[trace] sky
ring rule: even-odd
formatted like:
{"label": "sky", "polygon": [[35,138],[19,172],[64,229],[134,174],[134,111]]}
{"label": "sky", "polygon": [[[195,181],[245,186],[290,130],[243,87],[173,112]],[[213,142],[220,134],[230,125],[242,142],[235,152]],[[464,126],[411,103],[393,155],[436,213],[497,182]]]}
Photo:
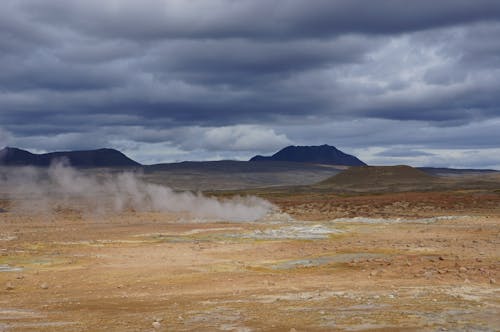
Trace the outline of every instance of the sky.
{"label": "sky", "polygon": [[13,146],[37,152],[115,147],[143,164],[186,160],[247,159],[256,154],[269,155],[288,145],[311,145],[330,144],[373,165],[407,164],[417,166],[500,169],[500,0],[379,0],[375,1],[353,0],[105,0],[3,0],[0,15],[0,146]]}

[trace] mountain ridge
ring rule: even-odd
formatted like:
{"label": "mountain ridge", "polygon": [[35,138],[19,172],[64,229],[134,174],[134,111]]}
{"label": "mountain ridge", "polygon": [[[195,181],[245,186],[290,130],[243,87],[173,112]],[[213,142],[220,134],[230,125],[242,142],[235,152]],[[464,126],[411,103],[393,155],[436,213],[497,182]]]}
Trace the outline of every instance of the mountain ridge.
{"label": "mountain ridge", "polygon": [[[201,169],[208,169],[235,172],[239,170],[246,171],[264,171],[268,169],[280,169],[288,168],[299,169],[303,167],[309,168],[313,165],[335,168],[337,172],[344,168],[340,166],[367,166],[364,162],[353,156],[346,154],[332,146],[324,145],[311,147],[316,148],[331,148],[336,150],[339,154],[354,158],[358,165],[347,165],[341,161],[336,160],[332,162],[313,158],[304,161],[290,160],[260,156],[254,156],[248,161],[227,160],[207,161],[187,161],[170,163],[142,164],[130,158],[118,150],[109,148],[102,148],[90,150],[61,151],[38,154],[14,147],[6,147],[0,150],[0,166],[26,166],[47,167],[57,160],[64,160],[69,162],[71,166],[88,168],[97,167],[144,167],[148,170],[155,169],[182,169],[186,168]],[[449,176],[469,174],[477,174],[496,173],[500,171],[493,169],[460,169],[441,167],[414,167],[430,175]],[[298,146],[288,146],[274,154],[278,155],[282,152]],[[255,162],[265,161],[269,163],[260,163],[259,168]]]}
{"label": "mountain ridge", "polygon": [[109,148],[104,148],[92,150],[64,151],[53,152],[40,154],[32,153],[28,151],[13,147],[6,147],[0,151],[0,166],[28,166],[47,167],[57,161],[68,162],[71,166],[78,167],[137,167],[142,165],[128,157],[120,151]]}
{"label": "mountain ridge", "polygon": [[271,156],[263,156],[259,155],[252,157],[249,161],[255,162],[268,161],[285,161],[292,162],[315,163],[319,163],[335,165],[350,166],[366,166],[366,163],[365,163],[353,155],[347,154],[333,146],[325,144],[324,145],[314,146],[295,146],[293,145],[285,147]]}

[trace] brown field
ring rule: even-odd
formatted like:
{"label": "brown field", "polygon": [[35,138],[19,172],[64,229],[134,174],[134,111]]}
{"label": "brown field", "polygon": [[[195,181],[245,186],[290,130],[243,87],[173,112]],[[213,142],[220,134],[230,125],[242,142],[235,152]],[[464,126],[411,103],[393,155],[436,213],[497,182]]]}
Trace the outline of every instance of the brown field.
{"label": "brown field", "polygon": [[0,278],[0,331],[366,331],[500,331],[500,249],[500,187],[491,183],[486,186],[466,186],[462,189],[439,186],[425,190],[352,192],[328,190],[321,186],[251,191],[273,202],[279,208],[276,212],[257,222],[199,222],[184,214],[130,211],[99,216],[84,216],[80,211],[60,208],[48,215],[10,212],[12,201],[5,198],[0,203]]}

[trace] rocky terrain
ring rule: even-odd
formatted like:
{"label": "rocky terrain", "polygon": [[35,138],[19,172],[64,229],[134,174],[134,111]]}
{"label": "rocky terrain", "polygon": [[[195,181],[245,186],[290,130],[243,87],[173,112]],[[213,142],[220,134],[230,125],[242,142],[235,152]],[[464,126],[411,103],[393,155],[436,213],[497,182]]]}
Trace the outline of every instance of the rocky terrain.
{"label": "rocky terrain", "polygon": [[[125,210],[114,213],[92,213],[92,206],[86,206],[75,197],[66,197],[43,213],[28,209],[16,210],[17,204],[34,207],[40,197],[2,194],[0,201],[0,331],[86,331],[90,330],[123,331],[496,331],[500,329],[499,247],[500,239],[500,187],[493,176],[482,180],[489,185],[473,189],[441,189],[392,192],[378,191],[377,184],[360,192],[339,192],[331,180],[310,186],[246,190],[238,194],[252,193],[268,200],[276,206],[267,215],[254,221],[239,221],[208,219],[185,212]],[[211,192],[220,199],[231,196],[234,192]],[[405,168],[403,174],[419,174],[424,180],[429,177]],[[389,179],[386,169],[381,171],[381,178]]]}

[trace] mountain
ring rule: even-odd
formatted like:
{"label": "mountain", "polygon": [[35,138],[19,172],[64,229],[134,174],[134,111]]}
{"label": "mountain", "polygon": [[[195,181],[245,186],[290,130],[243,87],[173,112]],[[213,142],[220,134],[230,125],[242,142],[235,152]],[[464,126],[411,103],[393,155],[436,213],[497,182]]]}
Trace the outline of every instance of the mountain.
{"label": "mountain", "polygon": [[106,148],[94,150],[56,152],[41,154],[35,154],[21,149],[9,147],[0,150],[0,166],[33,166],[46,167],[51,165],[54,161],[59,160],[68,161],[71,166],[78,167],[131,167],[142,166],[139,163],[129,158],[119,151]]}
{"label": "mountain", "polygon": [[329,164],[335,165],[358,166],[364,166],[366,164],[354,156],[345,153],[332,146],[326,144],[319,146],[289,146],[279,151],[271,156],[263,156],[257,155],[250,159],[250,161],[278,161],[301,162],[306,163]]}

